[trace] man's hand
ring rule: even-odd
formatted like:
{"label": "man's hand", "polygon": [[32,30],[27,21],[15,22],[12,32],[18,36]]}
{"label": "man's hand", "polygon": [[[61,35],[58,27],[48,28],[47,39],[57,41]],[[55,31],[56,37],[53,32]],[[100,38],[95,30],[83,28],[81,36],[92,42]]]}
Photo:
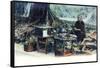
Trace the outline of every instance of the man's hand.
{"label": "man's hand", "polygon": [[80,29],[74,28],[75,30],[80,31],[82,30]]}

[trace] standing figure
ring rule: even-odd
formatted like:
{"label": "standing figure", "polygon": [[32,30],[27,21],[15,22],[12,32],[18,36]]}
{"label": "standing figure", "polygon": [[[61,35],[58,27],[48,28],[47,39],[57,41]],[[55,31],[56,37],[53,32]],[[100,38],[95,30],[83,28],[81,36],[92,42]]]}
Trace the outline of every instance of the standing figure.
{"label": "standing figure", "polygon": [[74,30],[75,34],[77,37],[77,42],[80,43],[82,42],[85,37],[85,32],[86,34],[85,30],[85,26],[84,22],[82,18],[82,16],[78,16],[78,19],[75,24]]}

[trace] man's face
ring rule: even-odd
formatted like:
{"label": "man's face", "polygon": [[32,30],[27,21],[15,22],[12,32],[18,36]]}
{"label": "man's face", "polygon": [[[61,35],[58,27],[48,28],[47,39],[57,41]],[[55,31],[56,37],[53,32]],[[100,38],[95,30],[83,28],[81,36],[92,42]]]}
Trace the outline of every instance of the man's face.
{"label": "man's face", "polygon": [[78,21],[82,21],[82,19],[83,21],[82,16],[78,16]]}

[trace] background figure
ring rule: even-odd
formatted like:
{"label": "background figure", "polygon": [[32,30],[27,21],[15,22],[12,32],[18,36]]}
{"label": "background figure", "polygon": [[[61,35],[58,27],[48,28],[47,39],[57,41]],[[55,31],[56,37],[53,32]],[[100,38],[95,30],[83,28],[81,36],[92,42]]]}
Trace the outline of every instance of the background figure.
{"label": "background figure", "polygon": [[83,41],[83,40],[85,37],[85,26],[84,22],[82,18],[82,16],[78,16],[78,20],[76,21],[74,29],[75,33],[77,36],[77,41],[78,43]]}

